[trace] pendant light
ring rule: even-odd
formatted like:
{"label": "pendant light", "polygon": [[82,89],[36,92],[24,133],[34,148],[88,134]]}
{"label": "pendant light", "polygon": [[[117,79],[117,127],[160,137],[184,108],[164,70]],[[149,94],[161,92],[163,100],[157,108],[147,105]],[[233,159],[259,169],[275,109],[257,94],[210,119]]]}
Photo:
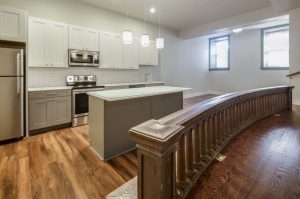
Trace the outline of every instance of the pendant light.
{"label": "pendant light", "polygon": [[164,47],[164,38],[161,37],[161,26],[160,28],[161,20],[161,6],[159,1],[159,14],[158,12],[159,16],[159,24],[158,22],[159,30],[159,35],[157,39],[156,40],[156,48],[159,49],[163,49]]}
{"label": "pendant light", "polygon": [[[145,33],[146,34],[141,35],[140,42],[141,40],[141,45],[144,47],[146,47],[150,45],[150,42],[149,35]],[[145,15],[145,0],[143,0],[143,4],[144,10],[143,9],[144,13],[144,27],[146,31]]]}
{"label": "pendant light", "polygon": [[[132,31],[127,29],[128,30],[124,30],[123,32],[123,36],[122,34],[124,44],[132,44],[133,42],[133,35]],[[127,0],[126,3],[126,23],[128,27],[128,21],[129,23],[128,16],[128,11]]]}

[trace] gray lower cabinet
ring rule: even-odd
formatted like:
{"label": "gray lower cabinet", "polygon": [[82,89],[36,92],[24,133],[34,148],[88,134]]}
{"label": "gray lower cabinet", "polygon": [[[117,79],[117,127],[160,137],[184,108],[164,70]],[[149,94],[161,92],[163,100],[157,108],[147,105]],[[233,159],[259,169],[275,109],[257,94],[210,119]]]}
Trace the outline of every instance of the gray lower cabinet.
{"label": "gray lower cabinet", "polygon": [[29,92],[29,131],[50,127],[70,123],[71,121],[71,92],[60,92],[62,91],[57,92],[49,91],[42,92]]}

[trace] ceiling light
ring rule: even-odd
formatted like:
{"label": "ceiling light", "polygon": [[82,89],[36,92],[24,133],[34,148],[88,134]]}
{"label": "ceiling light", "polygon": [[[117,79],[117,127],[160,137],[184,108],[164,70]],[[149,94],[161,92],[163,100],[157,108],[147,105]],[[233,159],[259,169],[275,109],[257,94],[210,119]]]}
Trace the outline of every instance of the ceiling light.
{"label": "ceiling light", "polygon": [[243,31],[243,28],[237,28],[232,30],[233,33],[237,33],[237,34]]}
{"label": "ceiling light", "polygon": [[154,14],[156,11],[157,10],[153,7],[151,8],[150,9],[150,13]]}
{"label": "ceiling light", "polygon": [[148,46],[149,46],[150,42],[149,35],[147,34],[143,34],[141,37],[141,45],[145,47]]}
{"label": "ceiling light", "polygon": [[123,40],[124,44],[132,44],[133,40],[133,35],[132,31],[128,30],[124,30],[123,33]]}

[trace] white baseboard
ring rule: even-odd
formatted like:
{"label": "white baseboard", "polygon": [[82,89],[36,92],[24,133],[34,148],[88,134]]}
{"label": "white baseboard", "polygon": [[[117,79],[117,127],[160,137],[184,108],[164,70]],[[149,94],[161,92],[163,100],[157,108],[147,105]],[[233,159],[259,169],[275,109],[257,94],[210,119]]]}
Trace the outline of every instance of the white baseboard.
{"label": "white baseboard", "polygon": [[300,100],[296,99],[293,100],[293,105],[299,105],[300,107]]}
{"label": "white baseboard", "polygon": [[195,93],[187,94],[184,95],[184,98],[189,98],[203,95],[212,94],[217,95],[221,95],[226,94],[225,92],[213,91],[208,91],[204,92],[199,92]]}

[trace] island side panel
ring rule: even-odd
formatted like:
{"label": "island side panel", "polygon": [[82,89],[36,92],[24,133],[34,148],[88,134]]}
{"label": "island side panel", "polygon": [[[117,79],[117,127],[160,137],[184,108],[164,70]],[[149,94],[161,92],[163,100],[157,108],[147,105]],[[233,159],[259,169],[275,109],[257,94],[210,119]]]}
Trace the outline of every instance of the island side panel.
{"label": "island side panel", "polygon": [[153,96],[152,99],[152,118],[155,119],[159,119],[175,112],[183,109],[183,92],[179,92],[175,93],[168,94]]}
{"label": "island side panel", "polygon": [[114,101],[105,101],[105,120],[105,148],[104,159],[106,160],[126,152],[131,149],[135,148],[135,143],[130,139],[129,134],[129,129],[152,118],[151,114],[152,110],[152,97],[145,97],[141,98],[131,99],[126,100]]}
{"label": "island side panel", "polygon": [[104,131],[104,100],[100,99],[101,98],[96,98],[92,96],[89,96],[89,116],[90,134],[91,146],[94,151],[99,155],[102,160],[104,160],[104,153],[105,155],[104,146],[105,146],[104,139],[105,132]]}

